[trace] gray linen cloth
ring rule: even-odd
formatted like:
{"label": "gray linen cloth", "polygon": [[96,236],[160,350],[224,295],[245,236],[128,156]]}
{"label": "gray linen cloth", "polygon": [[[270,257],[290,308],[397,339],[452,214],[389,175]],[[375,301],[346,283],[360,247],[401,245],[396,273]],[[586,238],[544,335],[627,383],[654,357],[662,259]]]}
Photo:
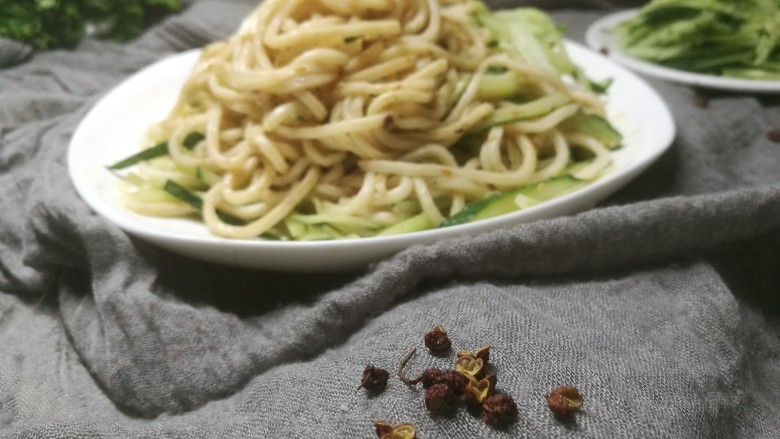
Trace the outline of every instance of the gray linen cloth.
{"label": "gray linen cloth", "polygon": [[[780,127],[779,98],[735,93],[710,93],[705,107],[691,87],[650,80],[672,108],[680,132],[670,151],[637,180],[594,209],[572,217],[541,221],[479,236],[411,248],[362,272],[324,275],[279,274],[223,267],[176,256],[130,237],[94,214],[77,196],[66,171],[65,156],[70,135],[90,106],[122,79],[157,59],[228,35],[251,6],[245,2],[202,1],[156,26],[135,42],[123,45],[87,40],[75,50],[30,54],[18,45],[0,42],[6,68],[0,72],[0,433],[4,437],[208,437],[371,438],[375,419],[416,424],[419,438],[521,437],[526,438],[780,438],[780,145],[767,139],[768,130]],[[444,326],[458,351],[490,344],[500,390],[514,396],[520,412],[516,424],[495,430],[464,409],[444,418],[427,414],[420,389],[408,387],[392,375],[386,391],[374,396],[357,389],[364,366],[371,364],[393,371],[410,348],[420,349],[407,368],[412,376],[431,366],[448,367],[453,359],[430,356],[423,347],[422,336],[436,324]],[[575,385],[584,393],[584,410],[570,422],[559,422],[547,409],[543,396],[558,385]],[[563,3],[571,8],[552,12],[554,18],[567,26],[569,38],[581,40],[587,25],[608,11],[601,2]]]}

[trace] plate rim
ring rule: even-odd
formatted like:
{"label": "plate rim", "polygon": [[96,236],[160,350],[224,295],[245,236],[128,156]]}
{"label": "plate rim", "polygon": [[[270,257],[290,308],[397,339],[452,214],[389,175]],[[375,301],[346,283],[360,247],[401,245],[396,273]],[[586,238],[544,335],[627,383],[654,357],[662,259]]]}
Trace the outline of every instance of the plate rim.
{"label": "plate rim", "polygon": [[634,8],[615,12],[602,17],[590,24],[585,33],[585,40],[589,48],[596,51],[606,50],[606,56],[627,67],[642,74],[678,83],[705,88],[737,92],[776,93],[780,93],[780,80],[760,80],[733,78],[698,73],[675,69],[633,57],[624,52],[616,39],[608,32],[617,25],[639,14],[640,8]]}
{"label": "plate rim", "polygon": [[[578,190],[525,210],[458,226],[397,235],[323,241],[296,241],[236,240],[215,236],[195,236],[176,233],[137,221],[121,206],[112,204],[105,200],[96,188],[90,187],[89,178],[80,172],[79,152],[88,146],[80,146],[81,138],[90,135],[84,131],[90,127],[89,123],[119,88],[128,86],[150,71],[170,63],[183,62],[189,57],[195,58],[200,49],[194,49],[169,56],[152,63],[130,76],[103,95],[79,123],[71,138],[67,159],[70,177],[79,195],[93,211],[131,235],[138,236],[167,249],[197,246],[223,252],[233,250],[241,254],[277,252],[284,253],[286,258],[292,255],[306,256],[311,252],[322,254],[330,250],[335,251],[353,250],[357,252],[392,254],[417,244],[425,245],[465,235],[475,235],[522,223],[567,215],[572,213],[557,214],[549,212],[565,211],[567,206],[582,198],[609,190],[607,195],[597,197],[596,203],[623,186],[660,157],[671,145],[676,135],[676,126],[670,110],[663,99],[652,86],[629,70],[576,42],[565,40],[567,50],[602,58],[612,70],[619,70],[622,76],[640,82],[659,104],[655,110],[664,121],[665,136],[646,159],[633,161],[627,165]],[[355,263],[322,262],[324,270],[317,267],[275,267],[272,261],[257,261],[249,263],[211,259],[205,255],[203,259],[228,265],[313,272],[320,271],[332,272],[354,268]],[[374,260],[368,260],[358,265],[365,267]],[[575,213],[586,209],[575,208]],[[329,264],[334,267],[324,267]]]}

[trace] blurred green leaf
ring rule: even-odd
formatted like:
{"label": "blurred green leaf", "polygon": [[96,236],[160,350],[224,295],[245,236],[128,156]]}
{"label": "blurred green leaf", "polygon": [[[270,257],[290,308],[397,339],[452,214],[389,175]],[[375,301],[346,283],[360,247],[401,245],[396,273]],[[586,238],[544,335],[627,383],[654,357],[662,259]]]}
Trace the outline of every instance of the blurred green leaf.
{"label": "blurred green leaf", "polygon": [[22,42],[37,49],[60,48],[71,48],[83,38],[88,24],[98,25],[103,31],[96,36],[118,41],[126,41],[136,37],[154,20],[181,9],[181,0],[33,0],[21,2],[17,0],[0,0],[0,36]]}

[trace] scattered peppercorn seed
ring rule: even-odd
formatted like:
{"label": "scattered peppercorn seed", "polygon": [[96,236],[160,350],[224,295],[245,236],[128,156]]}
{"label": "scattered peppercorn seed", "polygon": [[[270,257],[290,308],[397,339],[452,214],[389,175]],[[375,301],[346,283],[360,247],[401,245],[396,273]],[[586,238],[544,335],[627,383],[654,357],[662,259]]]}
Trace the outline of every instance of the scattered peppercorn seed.
{"label": "scattered peppercorn seed", "polygon": [[694,104],[701,108],[707,108],[709,105],[709,98],[700,94],[696,94],[694,97]]}
{"label": "scattered peppercorn seed", "polygon": [[778,130],[771,130],[767,133],[767,137],[770,141],[778,143],[780,143],[780,129],[776,129]]}
{"label": "scattered peppercorn seed", "polygon": [[424,340],[425,345],[432,353],[442,355],[440,354],[445,354],[451,349],[451,342],[446,332],[438,324],[434,329],[425,335]]}
{"label": "scattered peppercorn seed", "polygon": [[483,407],[482,418],[486,423],[492,426],[512,422],[518,417],[518,410],[515,402],[512,397],[506,394],[501,393],[489,396],[484,399],[482,406]]}
{"label": "scattered peppercorn seed", "polygon": [[[518,415],[517,405],[512,397],[506,394],[495,392],[497,378],[495,374],[486,375],[490,353],[490,346],[483,346],[473,353],[469,351],[461,351],[457,353],[453,369],[428,368],[417,378],[406,377],[404,369],[416,352],[416,348],[412,349],[400,363],[397,373],[400,380],[410,386],[421,382],[426,390],[424,402],[430,413],[439,413],[453,410],[461,397],[469,407],[482,410],[482,418],[489,425],[496,426],[514,421]],[[424,336],[425,346],[434,354],[440,355],[451,350],[451,342],[444,330],[438,325]],[[378,426],[377,434],[383,439],[414,439],[414,436],[402,436],[393,431],[387,433],[386,426],[380,426],[385,432],[381,434]]]}
{"label": "scattered peppercorn seed", "polygon": [[548,407],[556,416],[563,417],[569,417],[582,408],[583,402],[583,397],[577,388],[570,386],[562,386],[557,388],[546,397]]}
{"label": "scattered peppercorn seed", "polygon": [[364,369],[361,383],[358,387],[358,390],[364,388],[373,392],[378,392],[383,390],[386,386],[389,378],[389,374],[387,370],[369,365]]}

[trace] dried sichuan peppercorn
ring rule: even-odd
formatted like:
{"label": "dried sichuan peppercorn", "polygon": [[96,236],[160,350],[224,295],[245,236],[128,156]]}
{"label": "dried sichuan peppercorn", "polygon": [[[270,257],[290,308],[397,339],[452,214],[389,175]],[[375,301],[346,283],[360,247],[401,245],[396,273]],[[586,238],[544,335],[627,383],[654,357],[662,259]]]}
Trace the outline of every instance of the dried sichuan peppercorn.
{"label": "dried sichuan peppercorn", "polygon": [[425,335],[424,340],[425,345],[432,353],[440,355],[445,354],[451,349],[451,342],[446,332],[438,324],[434,329]]}
{"label": "dried sichuan peppercorn", "polygon": [[513,422],[517,418],[518,412],[516,404],[511,396],[502,393],[492,395],[485,398],[482,405],[482,419],[489,425],[494,426],[505,423]]}
{"label": "dried sichuan peppercorn", "polygon": [[478,380],[484,377],[485,371],[485,364],[483,360],[470,356],[461,356],[455,361],[454,368],[456,372],[472,377]]}
{"label": "dried sichuan peppercorn", "polygon": [[419,378],[411,381],[412,383],[421,382],[424,389],[427,389],[434,384],[442,383],[451,387],[456,394],[462,394],[468,381],[466,377],[452,369],[448,369],[444,370],[436,368],[428,368],[423,372]]}
{"label": "dried sichuan peppercorn", "polygon": [[381,439],[416,439],[416,430],[413,424],[407,423],[403,423],[392,426],[384,421],[379,420],[375,422],[375,429],[377,436]]}
{"label": "dried sichuan peppercorn", "polygon": [[490,346],[486,345],[478,349],[473,353],[466,350],[458,352],[457,355],[458,358],[467,356],[472,357],[479,359],[483,359],[482,360],[485,366],[489,363],[490,350]]}
{"label": "dried sichuan peppercorn", "polygon": [[368,365],[364,370],[361,382],[357,389],[364,388],[373,392],[378,392],[382,390],[386,387],[389,377],[389,373],[387,370]]}
{"label": "dried sichuan peppercorn", "polygon": [[432,384],[426,391],[425,400],[425,405],[428,410],[433,413],[440,413],[452,409],[455,404],[455,394],[449,386],[443,383]]}
{"label": "dried sichuan peppercorn", "polygon": [[381,439],[417,439],[415,427],[411,424],[406,423],[404,424],[399,424],[394,427],[392,432],[380,438]]}
{"label": "dried sichuan peppercorn", "polygon": [[393,426],[382,420],[377,420],[374,425],[375,427],[375,431],[377,435],[377,437],[381,437],[380,438],[386,434],[391,433],[393,429]]}
{"label": "dried sichuan peppercorn", "polygon": [[562,417],[566,417],[570,416],[581,409],[583,404],[583,397],[577,388],[570,386],[562,386],[557,388],[546,397],[548,408],[557,416]]}
{"label": "dried sichuan peppercorn", "polygon": [[473,408],[481,407],[485,399],[486,398],[494,393],[497,380],[496,375],[490,374],[481,380],[477,380],[473,378],[469,378],[463,393],[464,402],[469,406]]}
{"label": "dried sichuan peppercorn", "polygon": [[442,376],[443,370],[436,368],[428,368],[420,375],[419,380],[422,384],[423,388],[427,389],[432,385],[442,382]]}
{"label": "dried sichuan peppercorn", "polygon": [[441,372],[440,378],[440,382],[449,386],[453,391],[457,395],[462,395],[468,382],[468,378],[452,369],[448,369]]}
{"label": "dried sichuan peppercorn", "polygon": [[700,94],[696,94],[694,97],[694,104],[701,108],[708,108],[709,106],[709,99],[707,96]]}

